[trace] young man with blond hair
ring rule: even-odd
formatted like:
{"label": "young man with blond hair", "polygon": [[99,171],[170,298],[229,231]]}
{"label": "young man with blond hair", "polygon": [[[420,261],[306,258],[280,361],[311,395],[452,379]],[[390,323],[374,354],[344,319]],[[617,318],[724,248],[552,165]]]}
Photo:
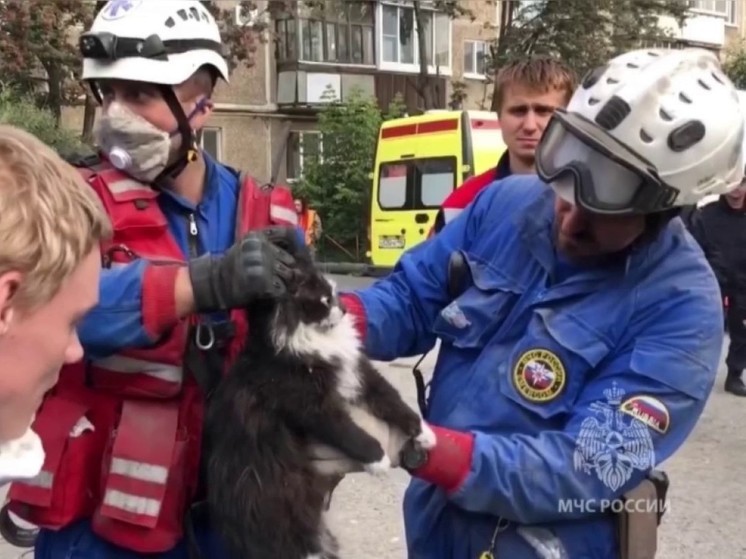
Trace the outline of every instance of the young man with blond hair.
{"label": "young man with blond hair", "polygon": [[40,470],[45,457],[41,442],[30,426],[46,392],[56,383],[60,369],[64,364],[78,362],[84,354],[75,329],[78,322],[97,302],[100,267],[99,241],[110,236],[110,223],[95,195],[75,171],[52,150],[32,135],[14,127],[0,125],[0,287],[0,459],[0,481],[35,476]]}
{"label": "young man with blond hair", "polygon": [[536,57],[517,60],[502,67],[496,75],[495,92],[503,140],[507,148],[497,163],[496,167],[469,179],[446,198],[436,217],[433,232],[437,233],[469,204],[483,188],[495,180],[515,174],[533,174],[535,151],[544,130],[555,109],[566,106],[576,86],[577,79],[573,71],[560,61],[550,57]]}

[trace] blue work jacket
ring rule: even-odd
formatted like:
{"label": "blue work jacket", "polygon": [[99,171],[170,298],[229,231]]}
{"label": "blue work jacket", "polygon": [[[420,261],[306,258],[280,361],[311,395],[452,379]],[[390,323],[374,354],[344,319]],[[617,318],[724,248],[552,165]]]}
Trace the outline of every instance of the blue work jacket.
{"label": "blue work jacket", "polygon": [[[422,480],[413,479],[405,495],[404,511],[409,559],[477,559],[484,550],[509,559],[610,559],[618,557],[615,521],[609,503],[639,483],[653,467],[669,458],[688,437],[701,414],[717,374],[724,336],[718,284],[703,254],[678,218],[671,221],[654,241],[639,246],[612,265],[594,268],[577,267],[558,256],[553,244],[554,192],[534,176],[522,175],[496,181],[438,235],[405,253],[390,276],[357,293],[365,310],[367,350],[372,358],[385,361],[426,352],[439,337],[442,343],[430,386],[427,420],[435,425],[472,433],[475,441],[468,476],[451,494]],[[467,288],[452,301],[447,294],[447,263],[454,250],[465,254],[471,278]]]}

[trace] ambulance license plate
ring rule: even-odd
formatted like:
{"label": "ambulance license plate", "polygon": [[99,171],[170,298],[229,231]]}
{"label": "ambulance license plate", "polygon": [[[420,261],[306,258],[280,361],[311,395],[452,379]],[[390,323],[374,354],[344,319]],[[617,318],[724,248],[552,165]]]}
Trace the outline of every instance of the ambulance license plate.
{"label": "ambulance license plate", "polygon": [[399,249],[404,248],[405,244],[404,237],[402,236],[380,236],[379,239],[379,249]]}

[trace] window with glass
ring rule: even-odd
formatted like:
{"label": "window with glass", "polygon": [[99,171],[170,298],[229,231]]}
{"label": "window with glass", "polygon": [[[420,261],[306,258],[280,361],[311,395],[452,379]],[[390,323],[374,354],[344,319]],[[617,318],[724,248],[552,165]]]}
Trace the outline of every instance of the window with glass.
{"label": "window with glass", "polygon": [[463,70],[465,75],[469,75],[483,77],[486,73],[486,62],[488,50],[488,45],[483,41],[476,41],[468,40],[464,42],[464,63]]}
{"label": "window with glass", "polygon": [[725,16],[727,22],[731,24],[736,24],[736,0],[689,0],[689,6],[692,10],[710,13]]}
{"label": "window with glass", "polygon": [[427,210],[439,208],[444,200],[456,188],[456,168],[457,162],[455,157],[439,157],[435,158],[410,159],[403,161],[381,163],[379,174],[378,203],[383,210]]}
{"label": "window with glass", "polygon": [[300,179],[303,175],[304,170],[310,161],[317,158],[321,158],[322,154],[321,133],[314,131],[291,131],[288,136],[286,154],[286,176],[288,181],[294,181]]}
{"label": "window with glass", "polygon": [[316,10],[303,11],[299,17],[287,17],[276,21],[277,40],[277,55],[279,61],[296,61],[340,64],[375,65],[375,46],[374,42],[375,2],[345,2],[341,13],[329,14]]}
{"label": "window with glass", "polygon": [[[383,4],[381,8],[381,24],[380,28],[381,58],[384,64],[419,66],[420,60],[415,13],[413,8],[409,6]],[[445,14],[423,8],[423,28],[426,38],[426,50],[424,54],[429,66],[444,69],[450,69],[450,18]]]}
{"label": "window with glass", "polygon": [[222,157],[222,128],[204,128],[201,130],[200,141],[200,147],[214,159],[220,161]]}
{"label": "window with glass", "polygon": [[655,41],[650,40],[642,41],[640,45],[641,48],[662,49],[682,49],[687,45],[682,41],[671,39],[664,39],[659,40]]}

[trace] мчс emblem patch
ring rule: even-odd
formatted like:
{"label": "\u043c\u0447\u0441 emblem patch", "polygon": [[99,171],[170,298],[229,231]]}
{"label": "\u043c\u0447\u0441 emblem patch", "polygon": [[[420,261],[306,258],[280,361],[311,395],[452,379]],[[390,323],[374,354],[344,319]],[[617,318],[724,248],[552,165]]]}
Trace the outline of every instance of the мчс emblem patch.
{"label": "\u043c\u0447\u0441 emblem patch", "polygon": [[560,359],[551,351],[544,349],[530,349],[521,355],[515,365],[513,372],[513,383],[518,392],[527,399],[534,402],[549,402],[558,396],[564,387],[566,380],[566,372]]}
{"label": "\u043c\u0447\u0441 emblem patch", "polygon": [[620,411],[635,418],[659,433],[664,434],[668,431],[670,423],[670,416],[667,407],[657,398],[645,395],[640,395],[627,398],[620,406]]}

